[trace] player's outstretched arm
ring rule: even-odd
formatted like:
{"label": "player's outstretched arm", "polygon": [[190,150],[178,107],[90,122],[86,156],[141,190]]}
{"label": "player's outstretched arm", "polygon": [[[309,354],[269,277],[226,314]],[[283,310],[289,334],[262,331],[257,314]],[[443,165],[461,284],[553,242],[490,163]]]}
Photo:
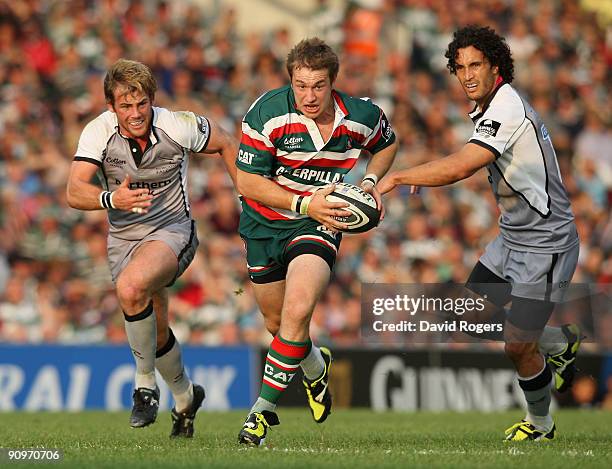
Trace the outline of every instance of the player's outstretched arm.
{"label": "player's outstretched arm", "polygon": [[239,142],[212,119],[208,119],[210,126],[210,137],[206,148],[201,152],[205,154],[212,154],[219,153],[222,157],[227,170],[233,182],[235,187],[237,187],[236,165],[235,160],[238,153]]}
{"label": "player's outstretched arm", "polygon": [[460,151],[434,161],[429,162],[407,169],[389,173],[377,186],[381,194],[387,193],[399,185],[430,186],[441,186],[451,184],[469,177],[481,168],[494,161],[495,157],[493,152],[479,145],[472,143],[467,143]]}
{"label": "player's outstretched arm", "polygon": [[[293,203],[295,194],[287,191],[271,180],[263,176],[238,169],[237,173],[238,191],[245,197],[254,200],[267,206],[288,210],[294,210]],[[309,197],[301,213],[306,214],[332,230],[347,229],[346,225],[337,221],[334,216],[349,216],[350,212],[341,209],[349,205],[343,202],[329,202],[324,197],[334,191],[335,185],[331,185],[320,189]]]}
{"label": "player's outstretched arm", "polygon": [[373,155],[368,163],[366,171],[366,176],[361,184],[362,189],[371,194],[374,198],[376,200],[377,206],[381,211],[381,220],[384,219],[385,210],[382,202],[382,198],[380,193],[375,184],[387,173],[394,161],[398,148],[397,140]]}
{"label": "player's outstretched arm", "polygon": [[[98,168],[95,164],[83,161],[74,161],[72,164],[67,186],[67,202],[71,207],[82,210],[96,210],[109,208],[102,205],[101,194],[106,191],[91,182]],[[109,205],[112,201],[112,208],[141,213],[146,213],[148,208],[151,204],[153,196],[148,189],[129,189],[129,176],[126,176],[121,185],[112,194],[112,198],[109,199]]]}

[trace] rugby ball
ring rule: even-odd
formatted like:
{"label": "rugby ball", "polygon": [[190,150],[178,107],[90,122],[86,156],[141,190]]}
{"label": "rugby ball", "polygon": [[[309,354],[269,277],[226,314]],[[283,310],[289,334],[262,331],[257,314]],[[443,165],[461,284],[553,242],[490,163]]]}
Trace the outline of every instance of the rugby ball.
{"label": "rugby ball", "polygon": [[325,197],[328,202],[344,202],[350,205],[342,209],[351,212],[351,216],[341,217],[334,217],[339,221],[347,225],[347,229],[341,231],[351,233],[360,233],[365,232],[377,226],[380,219],[381,212],[377,208],[376,201],[373,196],[357,186],[346,183],[336,183],[335,191]]}

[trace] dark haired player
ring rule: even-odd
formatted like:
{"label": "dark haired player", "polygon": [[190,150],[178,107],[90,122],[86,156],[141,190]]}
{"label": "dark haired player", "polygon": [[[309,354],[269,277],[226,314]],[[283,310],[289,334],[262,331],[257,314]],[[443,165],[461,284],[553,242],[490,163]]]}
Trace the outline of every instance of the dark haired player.
{"label": "dark haired player", "polygon": [[549,411],[553,370],[556,388],[561,391],[568,388],[575,372],[574,362],[580,342],[580,332],[574,324],[560,328],[545,326],[556,303],[562,300],[563,289],[571,280],[578,260],[579,240],[567,193],[562,181],[550,135],[537,114],[510,84],[513,79],[513,60],[505,40],[488,27],[469,26],[457,31],[446,53],[449,71],[456,75],[468,98],[476,103],[470,115],[475,125],[473,136],[462,149],[444,158],[401,171],[390,173],[378,186],[382,194],[401,184],[423,186],[443,186],[467,178],[483,167],[487,168],[491,185],[501,211],[499,236],[490,243],[469,277],[467,287],[488,298],[501,308],[511,301],[504,329],[505,351],[516,367],[520,386],[527,400],[527,414],[525,419],[506,430],[507,440],[537,440],[554,438],[555,426]]}

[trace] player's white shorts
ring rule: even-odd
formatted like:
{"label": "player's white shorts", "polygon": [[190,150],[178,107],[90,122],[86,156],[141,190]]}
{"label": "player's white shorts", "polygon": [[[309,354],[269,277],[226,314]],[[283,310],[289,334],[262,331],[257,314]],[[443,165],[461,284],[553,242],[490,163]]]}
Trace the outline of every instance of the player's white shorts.
{"label": "player's white shorts", "polygon": [[501,234],[488,244],[484,253],[480,258],[480,262],[498,276],[507,280],[512,284],[512,295],[524,298],[557,302],[561,302],[568,288],[577,264],[579,252],[579,244],[567,251],[556,253],[538,253],[518,251],[511,249],[504,245]]}
{"label": "player's white shorts", "polygon": [[133,241],[120,239],[109,235],[107,244],[108,260],[112,276],[113,282],[116,282],[122,270],[126,267],[137,248],[143,244],[150,241],[161,241],[168,245],[173,251],[177,257],[178,261],[178,269],[175,277],[171,284],[184,272],[194,258],[199,243],[196,232],[194,220],[188,220],[183,223],[178,223],[161,228],[151,233],[142,239]]}

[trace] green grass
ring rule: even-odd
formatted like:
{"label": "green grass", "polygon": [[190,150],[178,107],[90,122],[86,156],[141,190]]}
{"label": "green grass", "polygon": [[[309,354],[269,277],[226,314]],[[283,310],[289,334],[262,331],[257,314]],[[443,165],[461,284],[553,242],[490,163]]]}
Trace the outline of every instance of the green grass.
{"label": "green grass", "polygon": [[[245,412],[201,413],[196,421],[196,434],[193,440],[169,440],[170,415],[162,412],[153,426],[143,429],[129,429],[127,413],[88,412],[78,413],[0,413],[0,447],[26,448],[39,447],[64,449],[64,461],[55,467],[161,468],[166,467],[243,467],[247,468],[288,467],[343,467],[353,469],[359,467],[494,467],[531,468],[584,467],[609,467],[612,460],[612,412],[559,410],[555,415],[558,431],[555,441],[544,443],[503,443],[503,430],[520,419],[523,415],[518,411],[492,414],[470,413],[375,413],[365,410],[338,410],[322,425],[315,425],[306,409],[280,409],[279,414],[281,425],[272,429],[268,436],[266,449],[238,447],[236,440]],[[23,463],[13,463],[5,467],[26,467]]]}

